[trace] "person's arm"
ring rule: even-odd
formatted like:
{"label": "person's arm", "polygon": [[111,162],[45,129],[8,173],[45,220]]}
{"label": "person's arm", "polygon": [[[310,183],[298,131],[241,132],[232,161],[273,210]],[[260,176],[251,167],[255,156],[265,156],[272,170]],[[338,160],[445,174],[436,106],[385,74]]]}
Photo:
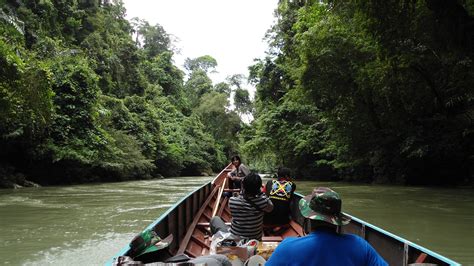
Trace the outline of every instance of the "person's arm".
{"label": "person's arm", "polygon": [[287,248],[288,238],[286,238],[279,244],[273,252],[270,257],[265,264],[265,265],[270,266],[277,265],[290,265],[292,256],[292,255],[294,255],[289,253]]}
{"label": "person's arm", "polygon": [[266,200],[267,203],[266,207],[262,210],[265,212],[271,212],[273,210],[274,206],[271,200],[268,198],[264,196]]}
{"label": "person's arm", "polygon": [[243,175],[243,177],[248,175],[250,172],[249,168],[246,165],[242,164],[240,166],[239,165],[240,171]]}
{"label": "person's arm", "polygon": [[290,194],[289,200],[290,198],[290,200],[294,197],[294,193],[296,189],[296,185],[292,180],[291,182],[291,190],[289,194]]}
{"label": "person's arm", "polygon": [[228,178],[230,178],[232,180],[240,179],[237,175],[237,168],[236,168],[227,174]]}
{"label": "person's arm", "polygon": [[367,249],[367,264],[365,265],[374,266],[388,266],[388,264],[377,252],[368,242],[364,241],[366,245]]}
{"label": "person's arm", "polygon": [[262,192],[268,197],[271,190],[271,186],[272,180],[268,180],[266,184],[264,185],[266,186],[263,186]]}

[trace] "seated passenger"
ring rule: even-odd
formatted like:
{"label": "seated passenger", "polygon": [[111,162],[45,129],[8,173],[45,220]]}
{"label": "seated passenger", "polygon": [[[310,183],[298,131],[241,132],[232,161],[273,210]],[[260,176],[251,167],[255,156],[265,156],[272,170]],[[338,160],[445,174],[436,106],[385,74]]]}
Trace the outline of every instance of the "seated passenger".
{"label": "seated passenger", "polygon": [[285,167],[279,167],[277,174],[277,180],[268,180],[264,189],[265,194],[269,197],[272,202],[274,206],[273,211],[269,213],[265,213],[264,218],[264,224],[269,225],[281,225],[288,224],[290,220],[290,203],[294,193],[296,189],[296,184],[292,182],[290,177],[291,173],[290,169]]}
{"label": "seated passenger", "polygon": [[338,194],[329,188],[320,187],[313,190],[312,194],[301,199],[299,203],[300,210],[302,215],[310,220],[311,224],[311,233],[303,237],[287,237],[277,247],[265,265],[267,266],[278,265],[336,265],[373,266],[377,265],[384,266],[388,265],[384,260],[367,241],[357,235],[340,233],[340,226],[348,224],[351,218],[341,212],[341,207],[342,203]]}
{"label": "seated passenger", "polygon": [[242,239],[252,239],[261,240],[263,227],[263,218],[264,212],[270,212],[273,208],[273,204],[260,190],[262,185],[262,181],[259,175],[255,173],[250,173],[242,180],[242,193],[237,196],[230,197],[229,202],[229,206],[232,217],[232,220],[230,228],[226,225],[220,217],[216,216],[212,217],[210,222],[211,230],[213,234],[219,231],[230,232],[234,235]]}
{"label": "seated passenger", "polygon": [[229,188],[232,189],[240,189],[241,187],[241,182],[245,176],[247,176],[250,172],[250,170],[245,165],[241,163],[241,160],[239,156],[233,156],[231,159],[232,165],[233,163],[234,169],[230,172],[228,173],[229,183]]}

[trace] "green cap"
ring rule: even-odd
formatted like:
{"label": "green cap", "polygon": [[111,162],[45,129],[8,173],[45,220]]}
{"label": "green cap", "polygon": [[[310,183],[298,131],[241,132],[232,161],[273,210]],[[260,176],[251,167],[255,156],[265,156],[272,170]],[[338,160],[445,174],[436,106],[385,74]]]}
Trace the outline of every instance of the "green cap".
{"label": "green cap", "polygon": [[339,226],[348,224],[351,218],[341,212],[341,208],[342,202],[339,196],[339,194],[329,188],[323,187],[319,187],[314,189],[311,195],[307,195],[299,201],[299,205],[301,213],[304,217],[315,220],[319,220],[327,222]]}
{"label": "green cap", "polygon": [[130,244],[131,253],[133,257],[137,257],[144,254],[155,251],[160,250],[168,246],[172,240],[172,236],[165,239],[161,239],[154,230],[147,229],[141,233],[133,238]]}

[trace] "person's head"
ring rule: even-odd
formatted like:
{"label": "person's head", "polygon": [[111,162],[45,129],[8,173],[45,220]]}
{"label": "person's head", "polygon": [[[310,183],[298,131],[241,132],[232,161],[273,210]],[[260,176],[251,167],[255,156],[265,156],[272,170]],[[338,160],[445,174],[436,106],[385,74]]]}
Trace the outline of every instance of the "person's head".
{"label": "person's head", "polygon": [[235,155],[236,156],[231,157],[231,161],[233,165],[238,166],[241,164],[241,160],[239,156]]}
{"label": "person's head", "polygon": [[249,196],[255,196],[261,193],[262,180],[261,177],[256,173],[255,172],[251,172],[244,178],[242,182],[242,186],[244,193],[245,194]]}
{"label": "person's head", "polygon": [[278,179],[285,178],[287,179],[290,178],[291,174],[291,170],[289,168],[283,167],[279,167],[277,173],[277,177]]}
{"label": "person's head", "polygon": [[313,190],[312,194],[306,196],[300,200],[299,205],[301,213],[303,216],[311,220],[312,228],[316,226],[335,227],[345,225],[349,223],[350,217],[342,213],[341,209],[342,207],[342,201],[338,193],[326,187],[318,187]]}

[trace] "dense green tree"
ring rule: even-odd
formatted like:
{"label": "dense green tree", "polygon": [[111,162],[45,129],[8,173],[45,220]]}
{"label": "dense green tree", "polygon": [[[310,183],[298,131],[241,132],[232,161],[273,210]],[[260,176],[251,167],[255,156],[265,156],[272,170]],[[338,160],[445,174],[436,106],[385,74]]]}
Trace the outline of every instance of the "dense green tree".
{"label": "dense green tree", "polygon": [[217,61],[213,57],[208,55],[204,55],[193,59],[187,58],[186,58],[184,63],[184,67],[188,72],[192,72],[197,70],[201,70],[207,73],[214,71],[217,66]]}
{"label": "dense green tree", "polygon": [[191,106],[194,108],[198,106],[200,98],[205,94],[210,93],[214,87],[212,81],[208,75],[211,70],[217,66],[217,61],[212,57],[208,55],[199,57],[193,59],[187,58],[184,65],[185,69],[189,72],[189,76],[185,84],[185,88],[188,96],[191,102]]}
{"label": "dense green tree", "polygon": [[[259,151],[264,154],[287,154],[285,161],[293,167],[315,169],[304,175],[323,178],[317,167],[330,167],[342,177],[381,182],[396,182],[434,184],[463,182],[472,178],[472,154],[473,150],[472,133],[473,124],[470,115],[473,109],[472,87],[474,83],[472,61],[472,29],[467,26],[472,20],[472,1],[461,2],[425,1],[398,2],[354,1],[321,3],[316,1],[280,1],[277,11],[278,21],[268,35],[272,48],[268,59],[257,61],[250,69],[250,80],[256,84],[257,108],[254,140],[248,142],[248,148],[257,147],[253,142],[268,139],[271,134],[279,141],[279,146]],[[319,133],[313,135],[317,142],[299,145],[318,155],[316,157],[294,153],[291,132],[296,131],[300,137],[306,136],[307,129],[295,127],[290,130],[285,126],[288,122],[304,124],[309,119],[318,129]],[[303,105],[308,101],[316,107],[312,116],[308,114],[291,118],[276,115],[285,107]],[[290,137],[280,139],[278,135],[279,129]],[[268,124],[281,126],[268,128]]]}
{"label": "dense green tree", "polygon": [[230,86],[233,87],[233,90],[240,89],[242,88],[242,84],[245,78],[245,76],[241,74],[233,74],[235,75],[231,75],[226,78],[227,81]]}
{"label": "dense green tree", "polygon": [[135,31],[137,35],[137,39],[136,44],[143,47],[146,57],[150,59],[162,53],[170,50],[171,46],[171,41],[169,36],[161,25],[157,24],[154,26],[150,25],[146,20],[135,19]]}
{"label": "dense green tree", "polygon": [[[0,1],[0,137],[0,183],[21,173],[26,174],[28,178],[42,184],[76,183],[80,182],[125,180],[184,174],[201,174],[219,170],[226,162],[226,157],[234,142],[230,141],[229,133],[238,128],[240,119],[230,122],[229,132],[222,131],[223,140],[218,140],[217,127],[207,126],[206,114],[194,112],[203,97],[216,90],[207,74],[217,66],[216,60],[207,55],[196,59],[193,73],[184,87],[184,73],[173,64],[173,47],[170,37],[159,24],[152,26],[145,20],[136,19],[130,23],[125,19],[125,9],[121,1]],[[227,113],[227,96],[219,98],[219,114],[230,121],[231,113]],[[227,85],[220,84],[218,88],[225,91]]]}
{"label": "dense green tree", "polygon": [[252,103],[250,100],[249,92],[247,90],[241,89],[236,89],[235,91],[234,100],[234,104],[237,112],[244,114],[251,113],[253,108],[252,107]]}
{"label": "dense green tree", "polygon": [[269,104],[276,104],[285,94],[290,86],[286,84],[292,80],[287,76],[289,76],[283,67],[275,59],[275,63],[271,58],[268,57],[264,60],[259,60],[248,69],[250,70],[249,81],[257,87],[255,100],[257,112],[261,111],[263,109]]}
{"label": "dense green tree", "polygon": [[226,94],[215,92],[211,92],[203,96],[200,101],[200,105],[195,110],[196,114],[198,115],[205,125],[206,131],[211,133],[215,140],[222,145],[226,156],[229,157],[238,151],[237,142],[238,144],[237,134],[241,128],[241,120],[237,113],[228,109],[229,107],[229,101]]}
{"label": "dense green tree", "polygon": [[229,98],[231,91],[231,84],[224,82],[219,83],[214,86],[208,75],[217,65],[216,60],[207,55],[192,59],[187,59],[185,63],[185,68],[190,72],[189,77],[185,84],[185,88],[192,107],[193,112],[196,116],[205,126],[205,131],[210,133],[215,140],[216,144],[226,157],[230,157],[233,154],[237,153],[239,149],[237,144],[239,140],[236,136],[237,132],[241,129],[241,120],[237,113],[230,110]]}
{"label": "dense green tree", "polygon": [[185,93],[183,82],[184,74],[180,69],[173,65],[172,58],[172,53],[169,51],[161,54],[149,60],[141,62],[141,67],[148,81],[153,84],[158,84],[162,88],[162,92],[171,99],[173,103],[183,111],[189,114],[189,100]]}
{"label": "dense green tree", "polygon": [[221,82],[214,85],[214,91],[218,92],[219,93],[223,93],[230,97],[231,89],[230,85],[228,83],[224,82]]}
{"label": "dense green tree", "polygon": [[190,101],[191,107],[194,108],[198,106],[200,98],[205,94],[212,92],[213,86],[212,81],[206,73],[205,71],[198,69],[191,73],[189,78],[184,85],[186,93]]}
{"label": "dense green tree", "polygon": [[28,56],[19,54],[20,48],[16,51],[2,39],[0,39],[0,144],[0,157],[2,161],[11,163],[18,158],[12,154],[18,154],[19,158],[26,154],[31,153],[47,136],[49,128],[52,124],[53,106],[52,74],[47,65]]}

